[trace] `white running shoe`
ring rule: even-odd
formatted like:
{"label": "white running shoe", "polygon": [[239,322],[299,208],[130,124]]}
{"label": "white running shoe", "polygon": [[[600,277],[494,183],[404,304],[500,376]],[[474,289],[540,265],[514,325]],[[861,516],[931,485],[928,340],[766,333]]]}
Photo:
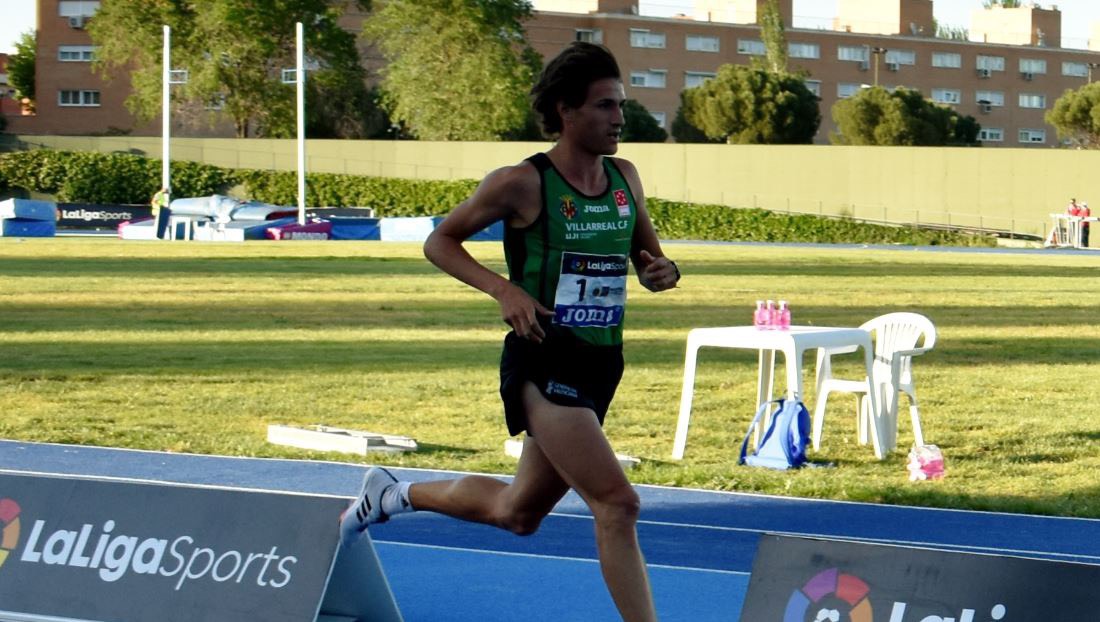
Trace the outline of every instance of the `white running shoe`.
{"label": "white running shoe", "polygon": [[344,512],[341,517],[341,539],[350,544],[356,536],[365,530],[368,525],[386,522],[389,517],[382,509],[382,496],[387,489],[397,483],[397,479],[385,469],[378,467],[372,467],[368,471],[364,479],[359,496]]}

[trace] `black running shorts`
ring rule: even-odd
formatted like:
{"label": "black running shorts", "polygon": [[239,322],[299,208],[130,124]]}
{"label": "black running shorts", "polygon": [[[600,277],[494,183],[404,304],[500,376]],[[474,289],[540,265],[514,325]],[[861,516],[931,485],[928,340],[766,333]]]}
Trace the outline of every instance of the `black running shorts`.
{"label": "black running shorts", "polygon": [[564,406],[589,408],[594,411],[601,425],[623,374],[624,365],[621,345],[611,346],[592,345],[568,336],[550,335],[541,343],[535,343],[510,332],[505,338],[500,366],[501,381],[500,388],[509,434],[513,436],[527,430],[526,414],[523,407],[522,390],[526,382],[532,382],[549,401]]}

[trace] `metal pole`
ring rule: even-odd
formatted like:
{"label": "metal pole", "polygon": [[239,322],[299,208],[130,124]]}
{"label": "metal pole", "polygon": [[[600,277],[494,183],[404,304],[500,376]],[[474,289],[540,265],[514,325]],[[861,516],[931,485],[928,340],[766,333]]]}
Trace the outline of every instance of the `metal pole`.
{"label": "metal pole", "polygon": [[297,154],[298,182],[298,225],[305,225],[305,194],[306,190],[305,175],[305,115],[304,111],[305,93],[305,82],[303,22],[296,22],[296,88],[297,110]]}
{"label": "metal pole", "polygon": [[163,56],[162,79],[162,159],[161,188],[170,189],[170,92],[170,43],[171,33],[169,25],[163,25]]}

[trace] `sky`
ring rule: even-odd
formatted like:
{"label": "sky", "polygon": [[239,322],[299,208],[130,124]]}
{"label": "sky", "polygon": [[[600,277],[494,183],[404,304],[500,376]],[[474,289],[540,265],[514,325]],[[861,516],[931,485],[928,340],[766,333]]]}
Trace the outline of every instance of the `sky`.
{"label": "sky", "polygon": [[[1086,49],[1092,22],[1100,21],[1100,0],[1042,0],[1042,6],[1056,4],[1062,12],[1063,23],[1062,32],[1063,47]],[[0,0],[0,52],[12,53],[21,33],[35,29],[36,0]],[[837,0],[794,0],[795,26],[802,28],[830,28],[832,18],[836,11]],[[934,0],[935,18],[942,24],[954,26],[969,27],[970,15],[973,10],[982,6],[982,0]],[[679,13],[692,14],[693,0],[639,0],[642,15],[669,16]]]}

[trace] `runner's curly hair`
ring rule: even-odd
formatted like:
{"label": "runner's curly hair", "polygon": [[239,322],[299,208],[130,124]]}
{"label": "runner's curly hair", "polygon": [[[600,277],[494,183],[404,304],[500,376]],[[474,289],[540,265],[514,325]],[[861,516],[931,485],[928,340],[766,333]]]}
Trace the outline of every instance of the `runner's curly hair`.
{"label": "runner's curly hair", "polygon": [[562,122],[556,106],[559,101],[570,107],[578,107],[583,104],[587,96],[588,88],[593,82],[607,78],[621,79],[620,69],[613,55],[601,45],[578,41],[572,43],[547,64],[538,81],[532,88],[530,93],[534,110],[538,114],[543,133],[550,138],[559,135],[562,129]]}

